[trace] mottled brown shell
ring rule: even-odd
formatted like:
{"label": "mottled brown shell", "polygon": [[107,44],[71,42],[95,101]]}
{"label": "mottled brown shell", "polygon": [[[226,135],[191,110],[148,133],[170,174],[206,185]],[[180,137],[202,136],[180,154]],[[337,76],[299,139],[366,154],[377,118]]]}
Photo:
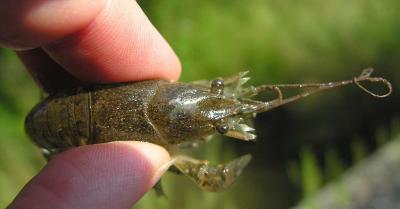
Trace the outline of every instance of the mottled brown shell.
{"label": "mottled brown shell", "polygon": [[211,94],[209,89],[185,83],[173,83],[165,81],[143,81],[134,83],[126,83],[94,86],[90,88],[79,88],[50,96],[40,103],[31,111],[26,120],[26,130],[29,136],[41,147],[48,150],[64,150],[69,148],[87,144],[101,143],[116,140],[122,141],[127,140],[134,140],[155,143],[163,146],[174,145],[208,136],[215,133],[215,122],[233,113],[241,105],[236,99],[224,99],[217,95]]}
{"label": "mottled brown shell", "polygon": [[65,149],[72,147],[88,144],[107,142],[113,140],[135,140],[146,141],[159,144],[158,140],[159,136],[157,130],[152,124],[147,114],[147,108],[159,85],[166,81],[146,81],[142,82],[127,84],[118,84],[97,86],[90,88],[84,88],[76,89],[52,95],[36,106],[30,113],[26,119],[26,131],[39,146],[46,149]]}

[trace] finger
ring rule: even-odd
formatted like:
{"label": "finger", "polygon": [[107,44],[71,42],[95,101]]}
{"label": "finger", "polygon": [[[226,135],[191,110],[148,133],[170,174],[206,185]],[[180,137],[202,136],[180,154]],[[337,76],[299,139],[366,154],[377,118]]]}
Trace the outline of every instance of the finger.
{"label": "finger", "polygon": [[70,73],[77,77],[87,81],[100,82],[106,83],[136,80],[159,79],[177,80],[180,72],[180,63],[176,56],[170,47],[149,21],[137,3],[132,0],[119,0],[117,1],[112,1],[96,18],[88,27],[61,40],[53,43],[44,47],[45,51],[62,66],[66,68]]}
{"label": "finger", "polygon": [[[106,83],[151,79],[161,79],[176,80],[179,76],[181,67],[178,59],[171,48],[150,22],[136,2],[131,0],[123,0],[115,1],[109,0],[105,3],[98,3],[93,5],[76,0],[64,1],[36,0],[35,7],[26,5],[27,0],[20,0],[15,3],[9,0],[9,4],[21,4],[25,7],[17,7],[16,14],[25,14],[23,20],[17,18],[19,23],[4,35],[0,36],[0,42],[16,48],[29,48],[41,46],[50,57],[71,74],[81,80]],[[91,14],[85,16],[75,15],[81,9],[74,9],[81,6]],[[15,14],[11,15],[7,13],[2,16],[13,22],[10,16],[19,17]],[[11,43],[14,37],[19,45]],[[0,33],[8,28],[1,27]],[[24,8],[24,12],[19,12],[20,8]],[[0,7],[5,10],[3,3]],[[35,57],[34,53],[30,56]]]}
{"label": "finger", "polygon": [[149,143],[139,142],[113,142],[115,143],[102,144],[80,147],[63,153],[50,161],[39,174],[30,181],[11,204],[8,209],[31,208],[39,208],[43,209],[50,208],[86,208],[104,208],[129,209],[147,191],[156,183],[164,171],[170,160],[168,153],[161,147]]}
{"label": "finger", "polygon": [[75,0],[63,1],[41,0],[0,0],[0,46],[18,49],[24,49],[35,48],[78,31],[87,26],[103,9],[107,4],[108,0]]}

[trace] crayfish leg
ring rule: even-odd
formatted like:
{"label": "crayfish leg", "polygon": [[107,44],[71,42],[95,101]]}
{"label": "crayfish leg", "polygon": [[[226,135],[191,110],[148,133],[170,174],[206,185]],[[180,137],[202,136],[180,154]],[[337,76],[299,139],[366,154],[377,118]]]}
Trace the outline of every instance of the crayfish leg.
{"label": "crayfish leg", "polygon": [[174,167],[178,170],[183,174],[187,176],[199,186],[202,190],[213,192],[220,191],[230,186],[237,178],[242,172],[243,168],[247,166],[251,159],[251,155],[248,154],[235,159],[227,164],[221,164],[214,166],[209,164],[208,161],[194,159],[186,156],[179,156],[175,157]]}
{"label": "crayfish leg", "polygon": [[163,187],[161,183],[161,178],[153,187],[153,188],[155,192],[157,197],[167,197],[164,191]]}

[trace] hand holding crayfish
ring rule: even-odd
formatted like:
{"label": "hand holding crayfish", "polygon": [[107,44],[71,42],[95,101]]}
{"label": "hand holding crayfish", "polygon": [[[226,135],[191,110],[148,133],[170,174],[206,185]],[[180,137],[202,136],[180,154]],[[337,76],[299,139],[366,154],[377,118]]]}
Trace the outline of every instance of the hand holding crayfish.
{"label": "hand holding crayfish", "polygon": [[[148,20],[135,1],[128,0],[112,1],[105,0],[35,1],[22,1],[2,0],[0,6],[0,46],[16,49],[18,55],[42,88],[49,93],[56,92],[67,87],[74,86],[83,81],[107,83],[153,79],[177,80],[181,69],[179,61],[168,45]],[[129,208],[152,186],[162,174],[163,165],[170,161],[169,154],[161,147],[147,143],[135,142],[117,142],[84,147],[63,153],[46,166],[34,179],[29,182],[8,208]]]}

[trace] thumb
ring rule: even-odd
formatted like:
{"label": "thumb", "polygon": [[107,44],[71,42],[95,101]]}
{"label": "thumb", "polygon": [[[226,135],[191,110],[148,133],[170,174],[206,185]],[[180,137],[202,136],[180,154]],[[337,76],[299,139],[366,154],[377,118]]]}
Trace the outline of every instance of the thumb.
{"label": "thumb", "polygon": [[157,182],[168,166],[171,161],[167,151],[159,146],[148,143],[147,142],[114,142],[110,143],[85,146],[70,150],[60,154],[50,161],[37,176],[32,179],[24,188],[11,204],[9,208],[15,209],[20,208],[39,208],[43,209],[50,208],[104,208],[129,209],[136,202]]}

